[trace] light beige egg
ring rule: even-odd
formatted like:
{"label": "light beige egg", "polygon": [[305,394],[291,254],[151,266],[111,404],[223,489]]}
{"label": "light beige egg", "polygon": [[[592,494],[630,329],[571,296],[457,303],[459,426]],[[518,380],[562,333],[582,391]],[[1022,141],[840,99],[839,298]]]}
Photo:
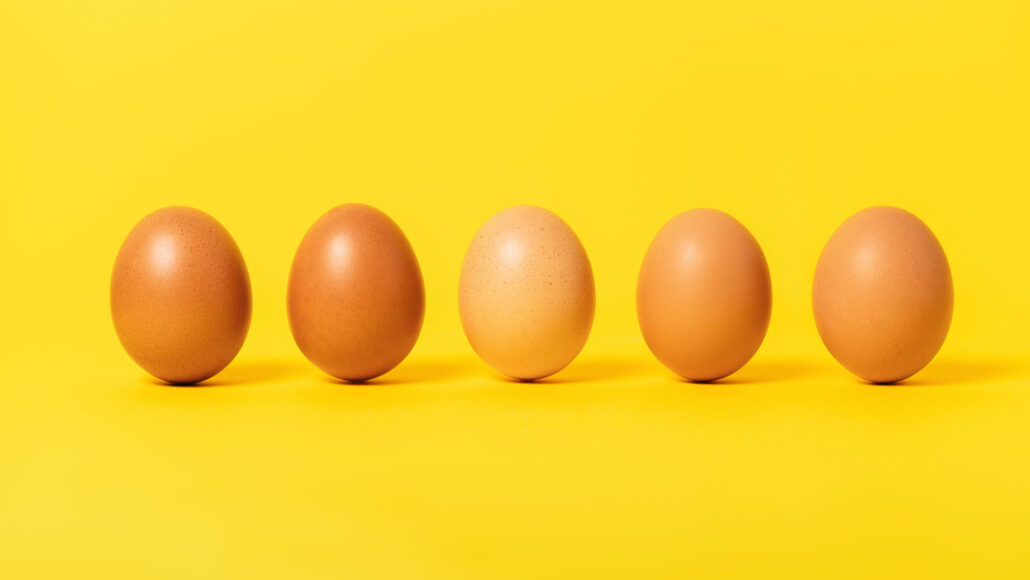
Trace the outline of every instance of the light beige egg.
{"label": "light beige egg", "polygon": [[581,351],[589,335],[595,313],[595,290],[592,269],[584,247],[574,232],[561,218],[549,211],[535,206],[518,206],[501,211],[488,220],[476,234],[465,256],[459,283],[459,312],[464,331],[475,352],[488,364],[502,374],[521,380],[535,380],[552,375],[567,366]]}

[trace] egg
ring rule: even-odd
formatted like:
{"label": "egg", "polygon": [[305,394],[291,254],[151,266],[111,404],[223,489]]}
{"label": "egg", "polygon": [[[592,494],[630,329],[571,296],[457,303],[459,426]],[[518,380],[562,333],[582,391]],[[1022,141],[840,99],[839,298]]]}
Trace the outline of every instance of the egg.
{"label": "egg", "polygon": [[347,381],[365,381],[384,374],[399,364],[411,351],[421,331],[425,310],[425,295],[422,273],[412,246],[398,225],[378,209],[362,204],[347,204],[332,209],[317,220],[303,238],[294,258],[288,282],[288,315],[291,331],[298,347],[313,364],[328,374]]}
{"label": "egg", "polygon": [[814,279],[812,300],[815,320],[821,339],[833,357],[855,375],[874,383],[894,383],[911,376],[927,365],[941,348],[949,329],[953,308],[953,287],[949,264],[941,245],[929,228],[912,213],[893,207],[874,207],[859,212],[844,222],[829,239],[818,260]]}
{"label": "egg", "polygon": [[111,282],[110,307],[117,336],[130,357],[142,368],[159,379],[175,384],[192,384],[214,376],[229,364],[242,347],[250,325],[252,297],[248,272],[239,248],[223,226],[204,212],[188,207],[170,207],[155,211],[144,218],[129,232],[117,255]]}
{"label": "egg", "polygon": [[769,325],[771,310],[771,281],[766,259],[757,241],[743,225],[728,214],[712,209],[694,209],[675,216],[662,227],[646,251],[639,274],[637,288],[637,317],[645,342],[659,361],[676,374],[688,380],[703,382],[718,380],[735,372],[749,361],[761,345]]}
{"label": "egg", "polygon": [[592,270],[585,249],[571,228],[555,214],[536,206],[518,206],[501,211],[489,219],[477,232],[465,255],[459,281],[459,314],[464,331],[474,351],[488,364],[500,373],[519,380],[534,380],[552,375],[568,365],[582,349],[589,335],[595,313],[595,290]]}

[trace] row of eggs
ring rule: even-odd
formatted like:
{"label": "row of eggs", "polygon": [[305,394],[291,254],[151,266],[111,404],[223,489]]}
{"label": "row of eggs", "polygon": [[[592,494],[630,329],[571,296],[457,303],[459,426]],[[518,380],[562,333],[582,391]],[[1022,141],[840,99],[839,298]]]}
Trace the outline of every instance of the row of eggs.
{"label": "row of eggs", "polygon": [[[243,256],[229,233],[211,216],[193,208],[169,207],[150,213],[131,230],[118,253],[112,278],[110,302],[115,329],[127,353],[147,372],[170,383],[191,384],[211,377],[228,365],[244,343],[251,319],[251,289]],[[818,260],[813,288],[813,309],[819,334],[831,354],[847,369],[871,382],[897,382],[919,371],[936,355],[949,329],[954,295],[948,261],[936,237],[918,217],[896,207],[873,207],[853,215],[833,234]],[[424,283],[416,255],[401,229],[383,212],[363,204],[346,204],[324,214],[306,233],[294,258],[288,284],[288,321],[297,346],[312,363],[333,377],[361,382],[384,374],[405,359],[420,335],[425,309]],[[566,367],[583,348],[594,320],[595,300],[593,273],[585,249],[571,228],[555,214],[536,206],[516,206],[497,213],[478,230],[465,256],[459,282],[459,312],[464,331],[474,351],[494,369],[515,379],[532,380],[546,377]],[[659,361],[681,377],[694,381],[713,381],[734,373],[752,358],[765,337],[771,312],[771,281],[766,259],[757,241],[739,221],[716,209],[694,209],[676,216],[659,231],[644,256],[637,285],[637,315],[645,342]]]}

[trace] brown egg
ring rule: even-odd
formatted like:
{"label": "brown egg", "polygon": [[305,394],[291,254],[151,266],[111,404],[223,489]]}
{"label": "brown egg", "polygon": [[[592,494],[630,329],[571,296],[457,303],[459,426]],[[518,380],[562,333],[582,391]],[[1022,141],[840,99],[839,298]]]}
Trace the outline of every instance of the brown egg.
{"label": "brown egg", "polygon": [[592,325],[595,308],[595,292],[592,270],[584,248],[571,228],[556,215],[539,207],[518,206],[504,210],[490,218],[476,234],[465,256],[459,283],[459,311],[464,331],[475,352],[487,363],[501,373],[520,380],[540,379],[557,372],[569,364],[584,346]]}
{"label": "brown egg", "polygon": [[251,320],[251,292],[248,274],[241,252],[228,232],[212,217],[196,209],[185,207],[170,207],[150,213],[131,230],[119,251],[112,276],[110,305],[116,332],[126,351],[143,369],[162,380],[179,384],[195,383],[215,375],[231,362],[244,342]]}
{"label": "brown egg", "polygon": [[748,230],[731,216],[713,209],[694,209],[675,216],[658,233],[646,252],[639,275],[637,291],[637,314],[642,333],[647,344],[659,361],[681,377],[695,381],[713,381],[732,374],[748,362],[762,343],[769,324],[771,308],[771,286],[769,270],[762,250]]}
{"label": "brown egg", "polygon": [[412,349],[418,338],[424,320],[425,300],[422,274],[413,249],[402,231],[387,215],[375,208],[361,204],[348,204],[334,208],[317,220],[302,240],[291,269],[288,290],[288,313],[291,330],[299,348],[312,363],[330,375],[349,381],[363,381],[382,375],[400,363]]}
{"label": "brown egg", "polygon": [[874,207],[857,213],[842,224],[829,240],[818,261],[813,288],[813,310],[819,334],[831,354],[846,368],[860,377],[875,383],[898,382],[916,373],[932,360],[944,342],[952,318],[953,290],[949,265],[941,245],[927,226],[912,214],[894,207]]}

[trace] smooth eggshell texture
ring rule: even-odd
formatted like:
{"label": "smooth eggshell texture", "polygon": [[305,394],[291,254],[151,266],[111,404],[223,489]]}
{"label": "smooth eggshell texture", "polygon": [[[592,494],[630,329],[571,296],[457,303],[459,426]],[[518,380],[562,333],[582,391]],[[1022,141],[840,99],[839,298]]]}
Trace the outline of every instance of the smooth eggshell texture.
{"label": "smooth eggshell texture", "polygon": [[235,357],[244,342],[251,320],[251,291],[248,273],[239,248],[224,227],[209,215],[189,207],[170,207],[150,213],[131,230],[118,253],[112,277],[110,303],[115,329],[124,349],[146,372],[171,383],[186,384],[198,382],[217,374]]}
{"label": "smooth eggshell texture", "polygon": [[595,308],[595,291],[592,270],[584,248],[572,229],[555,214],[535,206],[517,206],[502,211],[490,218],[476,234],[465,256],[459,282],[459,309],[462,325],[472,347],[485,362],[501,373],[520,380],[534,380],[556,373],[570,363],[584,346],[592,325]]}
{"label": "smooth eggshell texture", "polygon": [[771,309],[771,286],[769,270],[762,250],[748,230],[731,216],[713,209],[694,209],[674,217],[657,234],[646,253],[640,270],[637,289],[637,311],[639,324],[646,343],[659,361],[681,377],[695,381],[712,381],[730,375],[749,361],[762,343],[769,324]]}
{"label": "smooth eggshell texture", "polygon": [[911,213],[892,207],[874,207],[857,213],[842,224],[828,241],[818,261],[813,288],[813,310],[819,333],[828,350],[844,367],[860,377],[875,383],[897,382],[915,374],[931,361],[943,344],[951,322],[953,303],[953,287],[949,265],[942,247],[930,229]]}
{"label": "smooth eggshell texture", "polygon": [[316,221],[304,237],[296,253],[290,274],[288,289],[288,313],[290,326],[297,345],[311,362],[330,375],[349,381],[363,381],[382,375],[400,363],[412,349],[420,333],[424,319],[425,299],[423,279],[415,253],[403,232],[387,215],[375,208],[361,204],[346,204],[331,210]]}

